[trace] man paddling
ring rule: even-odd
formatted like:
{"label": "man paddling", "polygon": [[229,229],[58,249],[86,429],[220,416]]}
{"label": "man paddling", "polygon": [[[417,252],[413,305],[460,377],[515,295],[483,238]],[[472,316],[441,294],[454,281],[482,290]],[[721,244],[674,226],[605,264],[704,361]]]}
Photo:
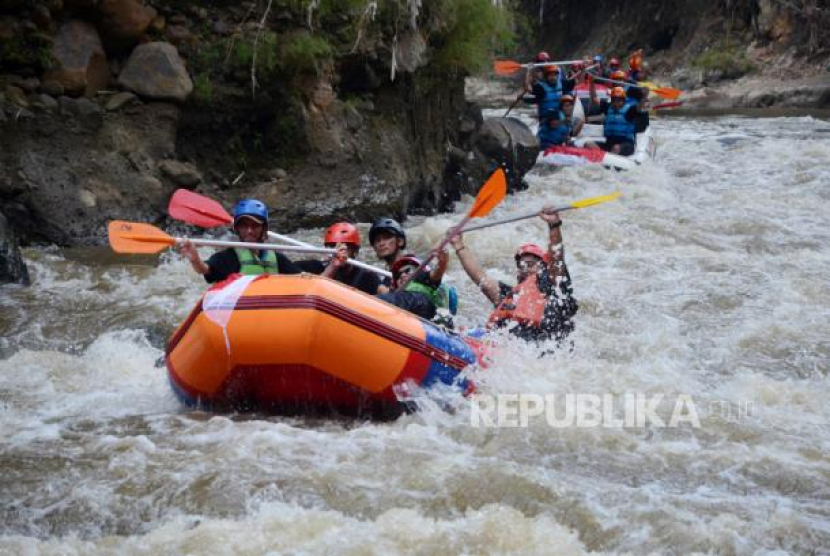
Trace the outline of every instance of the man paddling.
{"label": "man paddling", "polygon": [[561,232],[561,221],[557,213],[546,207],[539,215],[549,228],[549,243],[547,252],[534,243],[520,246],[515,255],[518,285],[512,286],[494,280],[488,276],[469,248],[464,244],[462,234],[452,239],[452,244],[464,269],[473,282],[479,285],[482,293],[496,306],[487,325],[492,328],[509,326],[512,334],[530,341],[544,341],[552,338],[559,342],[565,339],[574,329],[572,318],[578,310],[578,304],[573,297],[571,281],[564,259],[564,250]]}
{"label": "man paddling", "polygon": [[318,274],[333,279],[371,295],[377,294],[380,283],[380,278],[376,273],[348,264],[348,259],[356,258],[360,249],[361,240],[358,227],[346,222],[338,222],[329,227],[326,231],[324,238],[324,244],[326,248],[333,248],[338,251],[327,261],[309,260],[297,261],[296,265],[307,273]]}
{"label": "man paddling", "polygon": [[572,138],[576,136],[581,132],[584,122],[580,119],[575,119],[573,114],[574,108],[574,97],[570,95],[563,95],[560,100],[561,105],[560,110],[549,112],[540,123],[537,135],[540,145],[540,150],[543,151],[553,146],[566,145],[570,145]]}
{"label": "man paddling", "polygon": [[558,66],[543,66],[544,78],[533,85],[531,90],[532,96],[522,97],[527,104],[536,104],[540,121],[548,114],[552,112],[560,109],[561,98],[563,94],[571,94],[576,84],[576,80],[572,78],[566,78]]}
{"label": "man paddling", "polygon": [[628,103],[625,90],[621,87],[614,87],[610,94],[610,100],[597,100],[595,88],[592,82],[591,91],[591,97],[592,103],[596,109],[594,112],[605,116],[603,124],[605,142],[600,146],[593,142],[587,142],[586,147],[594,149],[600,149],[623,156],[631,156],[635,151],[637,127],[637,122],[642,120],[642,116],[638,106],[645,104],[645,100],[635,103]]}
{"label": "man paddling", "polygon": [[[180,245],[180,251],[189,261],[196,272],[203,275],[208,283],[220,282],[236,272],[246,275],[279,274],[297,274],[303,271],[283,254],[270,250],[256,250],[237,248],[228,248],[214,254],[205,263],[201,258],[196,248],[188,239]],[[265,243],[268,229],[268,207],[262,202],[255,199],[246,199],[239,202],[234,209],[233,229],[242,242]]]}

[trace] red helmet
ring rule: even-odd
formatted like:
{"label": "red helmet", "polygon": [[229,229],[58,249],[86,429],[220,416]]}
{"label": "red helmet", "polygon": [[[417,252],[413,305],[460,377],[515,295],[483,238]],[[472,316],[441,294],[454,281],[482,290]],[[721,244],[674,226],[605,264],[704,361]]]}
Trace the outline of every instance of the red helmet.
{"label": "red helmet", "polygon": [[550,56],[547,52],[543,51],[540,51],[535,57],[534,59],[536,63],[541,63],[548,62],[551,60]]}
{"label": "red helmet", "polygon": [[344,222],[340,222],[334,224],[328,228],[325,234],[324,243],[327,244],[334,244],[343,243],[359,247],[361,242],[358,229],[352,224]]}
{"label": "red helmet", "polygon": [[539,246],[535,244],[529,243],[531,244],[525,244],[519,247],[515,255],[517,263],[521,257],[527,254],[533,255],[537,257],[542,260],[546,260],[546,252]]}
{"label": "red helmet", "polygon": [[420,267],[421,261],[416,255],[409,254],[402,257],[393,263],[391,270],[393,277],[393,286],[397,287],[403,268],[413,266],[416,268]]}
{"label": "red helmet", "polygon": [[572,66],[574,70],[581,70],[585,68],[585,63],[580,61],[575,63]]}
{"label": "red helmet", "polygon": [[559,72],[559,70],[558,66],[554,65],[550,65],[548,66],[543,66],[543,73],[546,75],[557,73]]}
{"label": "red helmet", "polygon": [[620,98],[625,99],[627,95],[626,94],[625,89],[622,87],[615,87],[611,90],[610,95],[611,99],[616,98]]}
{"label": "red helmet", "polygon": [[617,70],[619,71],[615,71],[610,74],[610,79],[615,80],[626,80],[627,78],[626,72],[625,72],[621,70]]}
{"label": "red helmet", "polygon": [[560,97],[560,104],[564,104],[566,102],[574,103],[575,100],[573,96],[569,94],[565,94]]}
{"label": "red helmet", "polygon": [[614,58],[613,58],[608,62],[609,67],[613,68],[614,67],[618,67],[620,66],[620,62],[618,59]]}

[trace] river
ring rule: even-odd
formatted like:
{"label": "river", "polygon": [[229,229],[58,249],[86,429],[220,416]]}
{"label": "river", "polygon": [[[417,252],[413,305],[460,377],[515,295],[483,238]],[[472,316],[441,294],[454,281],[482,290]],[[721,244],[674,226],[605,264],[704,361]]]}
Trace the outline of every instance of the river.
{"label": "river", "polygon": [[[830,553],[830,166],[830,122],[814,117],[755,118],[724,115],[655,119],[658,160],[624,174],[581,166],[528,177],[530,188],[506,199],[493,213],[502,216],[621,190],[620,200],[564,215],[566,255],[579,304],[573,347],[545,357],[518,342],[504,341],[490,368],[476,374],[481,396],[572,394],[657,400],[654,411],[666,424],[678,399],[699,419],[670,426],[553,426],[541,417],[522,427],[475,427],[470,401],[424,399],[421,412],[387,423],[208,414],[183,409],[171,393],[161,361],[164,339],[196,301],[204,285],[176,255],[131,260],[102,250],[27,249],[24,253],[34,282],[31,288],[0,286],[0,555],[463,554],[707,553],[745,555]],[[468,234],[467,243],[496,277],[511,279],[513,250],[522,242],[545,239],[543,223],[534,220]],[[474,325],[488,316],[485,301],[454,260],[448,277],[461,290],[461,324]],[[455,213],[410,223],[411,245],[420,250],[429,245],[470,206],[468,198]],[[304,230],[302,239],[318,238],[321,230]]]}

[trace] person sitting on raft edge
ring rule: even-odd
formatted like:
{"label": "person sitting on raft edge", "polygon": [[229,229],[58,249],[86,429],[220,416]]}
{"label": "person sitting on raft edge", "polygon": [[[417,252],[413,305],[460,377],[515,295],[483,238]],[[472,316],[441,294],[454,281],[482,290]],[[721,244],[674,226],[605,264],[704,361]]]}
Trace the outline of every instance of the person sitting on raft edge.
{"label": "person sitting on raft edge", "polygon": [[464,269],[472,281],[478,285],[482,292],[496,307],[488,320],[488,328],[498,328],[508,326],[511,333],[524,340],[539,342],[553,339],[560,345],[574,329],[573,316],[578,312],[578,304],[573,295],[570,276],[564,260],[564,249],[561,231],[562,222],[557,213],[547,207],[540,212],[540,217],[549,227],[549,244],[547,252],[534,243],[520,246],[515,255],[518,285],[514,286],[492,280],[486,273],[460,235],[453,238],[452,245]]}
{"label": "person sitting on raft edge", "polygon": [[[239,248],[228,248],[215,253],[205,263],[201,258],[196,248],[188,239],[180,245],[180,251],[189,261],[196,272],[203,275],[208,284],[222,281],[236,273],[247,275],[280,274],[298,274],[303,271],[286,256],[271,250],[255,250]],[[268,208],[263,202],[255,199],[243,199],[234,208],[233,230],[242,242],[265,243],[268,230]]]}

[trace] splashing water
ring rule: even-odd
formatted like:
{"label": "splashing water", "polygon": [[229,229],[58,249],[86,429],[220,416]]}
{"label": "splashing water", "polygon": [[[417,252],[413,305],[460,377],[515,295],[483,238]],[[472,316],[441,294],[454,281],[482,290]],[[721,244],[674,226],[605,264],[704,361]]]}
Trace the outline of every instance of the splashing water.
{"label": "splashing water", "polygon": [[[163,339],[184,317],[204,287],[180,258],[120,259],[94,251],[29,250],[25,254],[33,276],[32,288],[0,287],[0,456],[3,472],[0,482],[0,554],[446,554],[723,553],[730,554],[823,553],[830,544],[830,301],[830,123],[809,117],[755,119],[735,117],[657,120],[658,160],[625,174],[585,166],[529,177],[530,189],[507,198],[492,214],[493,219],[622,189],[620,200],[564,215],[566,255],[580,307],[573,348],[541,358],[538,350],[505,338],[489,369],[476,372],[483,396],[516,394],[661,395],[654,412],[667,421],[675,396],[689,395],[700,416],[700,427],[554,427],[537,418],[526,427],[474,427],[471,401],[425,397],[422,412],[385,424],[215,415],[184,411],[171,395],[160,359]],[[544,224],[536,219],[468,234],[465,241],[495,278],[513,282],[512,252],[520,242],[545,240]],[[470,327],[485,320],[491,308],[453,259],[448,279],[460,289],[461,323]],[[469,208],[470,198],[455,213],[429,218],[410,227],[412,248],[425,251]],[[302,239],[317,241],[320,230],[306,230]]]}

